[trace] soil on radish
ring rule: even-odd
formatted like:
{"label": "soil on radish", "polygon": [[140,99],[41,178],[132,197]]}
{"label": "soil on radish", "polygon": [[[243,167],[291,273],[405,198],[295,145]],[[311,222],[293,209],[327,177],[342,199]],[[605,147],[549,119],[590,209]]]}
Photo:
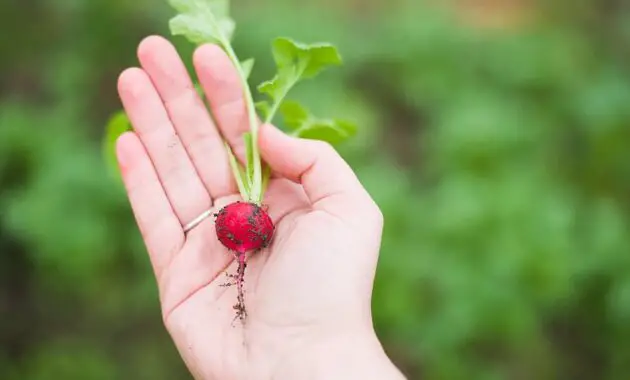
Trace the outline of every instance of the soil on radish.
{"label": "soil on radish", "polygon": [[244,320],[246,316],[244,300],[244,277],[247,254],[256,252],[268,246],[274,234],[275,227],[267,212],[259,206],[253,203],[239,201],[230,204],[221,209],[216,215],[215,224],[217,237],[222,244],[234,253],[238,266],[236,274],[227,276],[234,279],[234,283],[228,283],[223,286],[236,285],[238,291],[237,302],[234,306],[237,318]]}

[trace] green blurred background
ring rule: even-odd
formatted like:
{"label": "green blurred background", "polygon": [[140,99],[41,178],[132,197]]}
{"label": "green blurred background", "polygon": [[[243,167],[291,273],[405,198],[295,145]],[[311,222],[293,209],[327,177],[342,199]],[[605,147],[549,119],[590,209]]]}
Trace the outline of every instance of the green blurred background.
{"label": "green blurred background", "polygon": [[[238,28],[234,42],[239,56],[257,58],[252,85],[271,76],[270,40],[282,34],[309,42],[325,40],[338,44],[347,64],[299,87],[295,95],[319,114],[353,119],[361,126],[358,138],[339,147],[383,209],[386,225],[374,299],[375,325],[389,355],[411,379],[630,379],[630,2],[609,0],[535,1],[235,0],[233,6]],[[110,114],[121,107],[116,92],[116,77],[126,66],[137,65],[135,50],[139,41],[148,34],[168,35],[167,22],[173,13],[164,0],[1,0],[0,9],[0,380],[190,379],[162,324],[153,276],[125,196],[118,182],[110,176],[100,154],[101,135]],[[174,39],[189,65],[193,46],[180,38]]]}

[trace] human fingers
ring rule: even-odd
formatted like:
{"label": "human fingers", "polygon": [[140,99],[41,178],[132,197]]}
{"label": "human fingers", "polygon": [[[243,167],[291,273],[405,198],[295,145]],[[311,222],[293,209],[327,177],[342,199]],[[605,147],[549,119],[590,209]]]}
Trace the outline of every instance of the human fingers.
{"label": "human fingers", "polygon": [[244,99],[244,93],[239,74],[227,55],[219,46],[212,44],[207,44],[199,47],[194,53],[193,60],[197,75],[206,95],[211,111],[223,137],[227,141],[235,155],[241,159],[245,158],[245,149],[242,134],[250,130],[246,103]]}
{"label": "human fingers", "polygon": [[211,199],[187,154],[174,128],[162,102],[151,80],[144,70],[137,68],[131,68],[124,71],[120,76],[118,86],[120,97],[130,121],[147,151],[166,194],[181,224],[186,224],[193,220],[200,214],[211,206]]}
{"label": "human fingers", "polygon": [[122,177],[134,215],[147,248],[156,277],[160,277],[164,269],[184,244],[184,235],[180,223],[169,202],[155,170],[144,147],[135,133],[127,132],[118,138],[116,147],[117,157]]}
{"label": "human fingers", "polygon": [[322,210],[346,219],[368,220],[370,216],[378,220],[382,218],[380,211],[367,192],[351,168],[331,145],[322,141],[297,138],[288,135],[271,125],[263,125],[260,130],[259,141],[261,154],[263,158],[275,172],[295,182],[302,184],[313,208]]}
{"label": "human fingers", "polygon": [[195,89],[185,66],[175,48],[167,39],[159,36],[150,36],[142,41],[138,49],[138,57],[144,69],[151,79],[160,96],[173,123],[175,129],[194,166],[213,199],[237,192],[236,184],[232,178],[227,154],[220,134],[202,100]]}

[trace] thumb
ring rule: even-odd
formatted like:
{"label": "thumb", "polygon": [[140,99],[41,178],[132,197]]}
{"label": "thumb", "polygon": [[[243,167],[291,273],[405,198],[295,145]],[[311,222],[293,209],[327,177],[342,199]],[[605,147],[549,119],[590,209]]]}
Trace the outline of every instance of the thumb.
{"label": "thumb", "polygon": [[372,200],[350,167],[330,144],[322,141],[305,139],[289,136],[274,126],[266,124],[259,129],[259,145],[261,155],[274,172],[292,181],[302,185],[313,207],[338,214],[343,210],[350,212],[358,210],[367,211],[371,206],[375,206]]}

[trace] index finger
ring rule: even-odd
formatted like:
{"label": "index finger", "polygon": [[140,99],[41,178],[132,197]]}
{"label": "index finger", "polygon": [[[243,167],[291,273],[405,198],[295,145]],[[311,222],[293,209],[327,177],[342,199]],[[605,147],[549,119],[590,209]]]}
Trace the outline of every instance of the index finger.
{"label": "index finger", "polygon": [[219,46],[211,44],[201,45],[195,52],[193,58],[197,75],[206,95],[212,113],[223,138],[227,141],[235,155],[240,158],[245,158],[245,148],[242,135],[250,130],[248,118],[247,106],[244,95],[244,91],[239,74],[237,70],[227,55]]}

